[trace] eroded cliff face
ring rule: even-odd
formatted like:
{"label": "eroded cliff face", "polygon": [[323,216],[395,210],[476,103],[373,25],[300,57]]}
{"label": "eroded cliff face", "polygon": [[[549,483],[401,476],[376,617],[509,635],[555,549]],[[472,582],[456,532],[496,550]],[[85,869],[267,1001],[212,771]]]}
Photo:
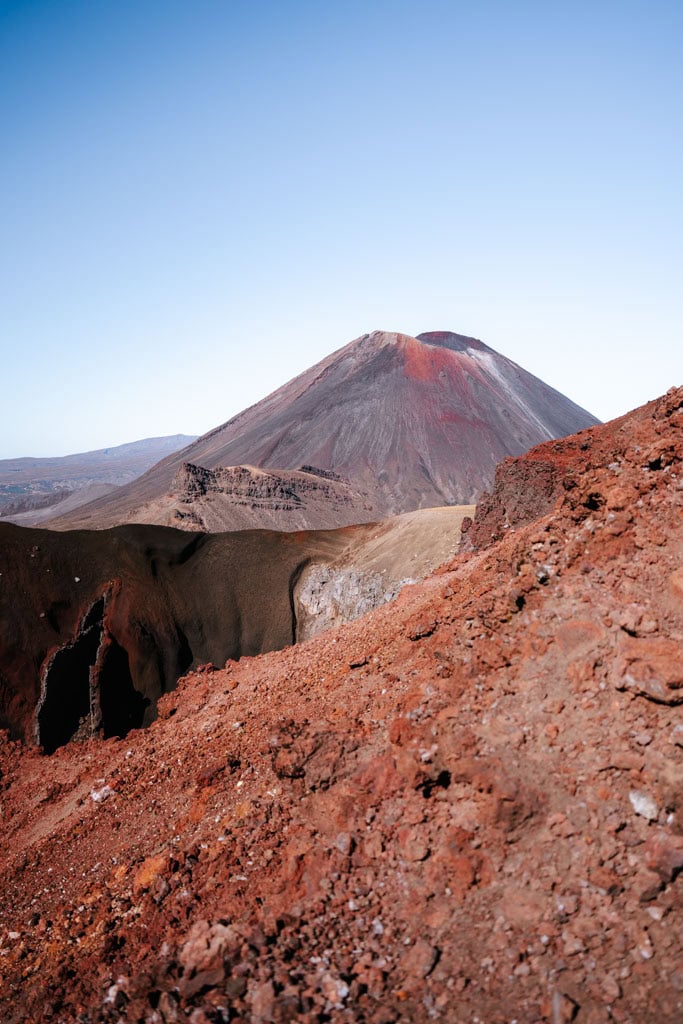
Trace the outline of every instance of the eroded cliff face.
{"label": "eroded cliff face", "polygon": [[[208,663],[221,667],[228,661],[275,650],[360,615],[396,595],[405,579],[424,576],[456,551],[461,520],[468,509],[427,510],[391,521],[333,531],[281,532],[258,530],[211,535],[149,526],[127,526],[110,531],[59,533],[0,525],[0,727],[9,728],[12,735],[37,742],[49,753],[74,738],[121,736],[155,719],[157,702],[189,668]],[[201,475],[192,476],[201,487]]]}
{"label": "eroded cliff face", "polygon": [[85,740],[100,733],[105,739],[114,736],[124,737],[131,729],[143,726],[145,710],[151,703],[134,685],[130,672],[129,655],[109,631],[108,614],[114,588],[113,583],[92,606],[78,625],[74,637],[47,657],[42,666],[40,681],[40,695],[35,716],[35,740],[48,754],[73,739]]}
{"label": "eroded cliff face", "polygon": [[74,737],[120,735],[155,718],[157,700],[192,666],[207,662],[222,665],[225,661],[282,647],[293,642],[296,627],[290,593],[302,568],[312,558],[328,557],[343,545],[338,539],[313,534],[293,535],[256,531],[213,536],[147,526],[120,527],[112,531],[61,534],[0,524],[0,724],[15,735],[38,742],[49,752]]}
{"label": "eroded cliff face", "polygon": [[140,521],[163,522],[182,528],[217,532],[227,530],[254,528],[275,529],[287,531],[334,528],[373,521],[381,517],[380,511],[369,495],[335,474],[306,466],[297,471],[265,470],[250,466],[233,466],[210,469],[184,462],[175,476],[169,496],[160,502],[147,504],[134,517]]}

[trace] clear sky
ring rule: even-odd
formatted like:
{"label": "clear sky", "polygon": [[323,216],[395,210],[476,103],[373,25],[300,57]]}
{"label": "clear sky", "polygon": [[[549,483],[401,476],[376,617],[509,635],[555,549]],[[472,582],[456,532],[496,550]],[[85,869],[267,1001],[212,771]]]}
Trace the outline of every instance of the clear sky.
{"label": "clear sky", "polygon": [[0,457],[58,455],[162,434],[206,432],[357,335],[377,328],[412,333],[443,328],[477,336],[604,419],[619,414],[683,382],[682,0],[538,0],[51,0],[0,0]]}

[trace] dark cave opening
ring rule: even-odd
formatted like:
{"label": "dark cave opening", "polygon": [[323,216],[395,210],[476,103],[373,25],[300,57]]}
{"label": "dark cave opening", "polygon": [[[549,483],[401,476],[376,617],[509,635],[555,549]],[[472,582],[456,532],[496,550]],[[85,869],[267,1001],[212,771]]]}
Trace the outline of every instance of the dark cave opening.
{"label": "dark cave opening", "polygon": [[117,737],[124,738],[130,730],[142,727],[145,711],[150,703],[134,686],[130,671],[128,652],[112,637],[102,659],[98,678],[100,699],[101,724],[105,738]]}
{"label": "dark cave opening", "polygon": [[186,673],[191,667],[194,657],[188,638],[183,630],[177,626],[177,649],[176,654],[177,670],[177,674],[176,678]]}
{"label": "dark cave opening", "polygon": [[37,739],[47,755],[74,739],[91,737],[100,727],[105,738],[125,737],[130,730],[142,726],[146,709],[151,702],[134,687],[127,651],[104,628],[105,601],[104,597],[94,603],[82,620],[75,638],[55,653],[46,667],[43,680],[43,694],[37,715]]}
{"label": "dark cave opening", "polygon": [[46,670],[44,681],[44,696],[37,714],[38,740],[47,754],[51,754],[59,747],[69,742],[80,729],[85,719],[89,724],[91,711],[90,682],[90,670],[96,659],[102,631],[101,610],[98,622],[93,608],[84,622],[85,629],[79,632],[74,641],[56,652]]}

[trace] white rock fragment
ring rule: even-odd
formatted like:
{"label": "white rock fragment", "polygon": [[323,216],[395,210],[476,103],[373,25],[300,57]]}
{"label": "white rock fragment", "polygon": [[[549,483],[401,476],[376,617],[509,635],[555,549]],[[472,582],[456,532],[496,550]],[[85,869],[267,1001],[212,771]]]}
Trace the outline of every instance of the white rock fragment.
{"label": "white rock fragment", "polygon": [[344,1001],[349,994],[349,987],[343,980],[329,973],[325,973],[322,977],[321,982],[321,992],[334,1009],[342,1009]]}
{"label": "white rock fragment", "polygon": [[653,798],[646,793],[640,791],[632,790],[629,794],[629,799],[635,813],[645,818],[649,821],[655,821],[658,817],[658,808]]}
{"label": "white rock fragment", "polygon": [[105,785],[100,789],[91,791],[90,796],[94,803],[101,803],[113,794],[113,790],[107,785]]}

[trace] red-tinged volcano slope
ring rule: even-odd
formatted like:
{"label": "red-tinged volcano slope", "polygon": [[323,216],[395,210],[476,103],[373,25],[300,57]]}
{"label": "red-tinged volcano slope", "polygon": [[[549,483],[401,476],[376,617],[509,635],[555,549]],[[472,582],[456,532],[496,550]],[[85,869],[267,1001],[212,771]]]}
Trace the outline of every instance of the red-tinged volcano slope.
{"label": "red-tinged volcano slope", "polygon": [[596,456],[551,512],[473,556],[460,555],[442,571],[362,620],[293,648],[187,678],[162,704],[162,719],[120,742],[72,744],[48,758],[5,741],[1,749],[3,827],[0,843],[0,1005],[6,1021],[171,1022],[316,1022],[539,1024],[675,1023],[683,1017],[682,911],[683,819],[683,388],[627,419],[586,432]]}
{"label": "red-tinged volcano slope", "polygon": [[384,515],[426,507],[471,503],[492,484],[495,465],[505,456],[519,454],[541,441],[565,435],[598,422],[590,414],[478,340],[443,331],[413,336],[375,331],[347,345],[261,401],[175,455],[168,457],[132,485],[50,524],[53,528],[110,526],[130,518],[143,505],[150,520],[157,521],[151,503],[168,493],[182,461],[209,468],[243,465],[292,470],[308,465],[340,476],[372,497],[374,505]]}

